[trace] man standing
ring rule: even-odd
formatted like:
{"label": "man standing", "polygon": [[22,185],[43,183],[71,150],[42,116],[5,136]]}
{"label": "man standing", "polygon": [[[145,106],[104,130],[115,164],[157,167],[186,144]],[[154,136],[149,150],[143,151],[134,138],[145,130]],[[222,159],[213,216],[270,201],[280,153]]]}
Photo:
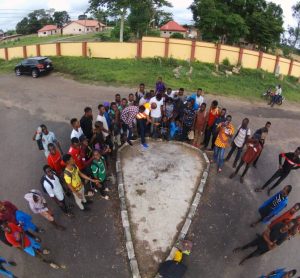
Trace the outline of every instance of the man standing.
{"label": "man standing", "polygon": [[139,112],[136,116],[138,132],[141,138],[141,144],[143,148],[147,149],[148,147],[148,145],[146,143],[145,136],[146,132],[146,128],[148,121],[148,116],[146,112],[145,113],[146,109],[144,105],[140,105],[142,106],[139,106]]}
{"label": "man standing", "polygon": [[227,109],[225,108],[223,108],[220,113],[220,116],[216,118],[212,126],[211,131],[212,136],[211,145],[211,150],[214,150],[215,142],[218,135],[218,133],[217,128],[220,123],[224,123],[226,121],[226,117]]}
{"label": "man standing", "polygon": [[284,213],[282,214],[270,223],[269,228],[271,228],[276,224],[280,222],[282,222],[286,224],[290,222],[294,219],[295,219],[295,215],[300,209],[300,203],[296,203],[293,207]]}
{"label": "man standing", "polygon": [[217,164],[218,172],[222,172],[222,167],[224,163],[224,159],[225,149],[227,147],[229,139],[233,136],[234,132],[234,128],[232,124],[231,123],[232,118],[229,114],[226,118],[226,122],[222,123],[219,124],[217,128],[218,134],[218,135],[215,142],[214,153],[213,159]]}
{"label": "man standing", "polygon": [[98,109],[99,113],[97,117],[96,121],[99,121],[103,123],[103,126],[102,133],[104,137],[104,139],[105,141],[108,135],[109,137],[109,129],[107,121],[104,114],[105,114],[106,111],[104,106],[101,103],[99,106],[98,104]]}
{"label": "man standing", "polygon": [[145,90],[145,85],[144,83],[140,83],[139,85],[139,89],[138,90],[135,94],[135,97],[136,103],[139,103],[140,99],[144,97],[146,93]]}
{"label": "man standing", "polygon": [[200,88],[199,87],[196,93],[197,94],[192,94],[188,99],[188,100],[193,99],[194,99],[196,105],[197,104],[199,108],[204,101],[204,91]]}
{"label": "man standing", "polygon": [[214,100],[212,102],[208,116],[208,119],[205,131],[204,142],[203,142],[205,150],[207,148],[211,137],[212,132],[212,128],[215,121],[220,115],[220,110],[218,107],[218,101]]}
{"label": "man standing", "polygon": [[[268,134],[268,132],[271,126],[271,122],[268,121],[263,128],[261,128],[255,131],[254,135],[252,136],[256,137],[254,136],[258,136],[260,137],[260,141],[262,144],[262,148],[264,147],[265,141]],[[256,168],[257,163],[261,154],[261,152],[255,161],[254,160],[253,166]]]}
{"label": "man standing", "polygon": [[42,178],[41,181],[42,186],[44,190],[48,194],[51,199],[55,201],[55,202],[67,216],[73,216],[73,215],[70,211],[66,203],[63,188],[58,177],[55,175],[49,165],[44,165],[43,170],[45,174]]}
{"label": "man standing", "polygon": [[241,265],[247,260],[253,257],[261,256],[271,250],[280,245],[287,239],[288,239],[288,232],[292,225],[290,224],[278,223],[271,229],[267,228],[263,233],[262,235],[257,235],[255,239],[249,243],[241,247],[236,248],[232,251],[235,253],[245,250],[251,247],[256,247],[256,250],[251,253],[245,257],[240,261],[239,265]]}
{"label": "man standing", "polygon": [[16,263],[12,261],[8,261],[1,257],[0,258],[0,274],[4,276],[3,277],[15,278],[17,277],[13,275],[13,273],[5,268],[4,265],[11,266],[16,266]]}
{"label": "man standing", "polygon": [[61,153],[57,150],[54,144],[50,143],[48,144],[48,148],[49,154],[47,160],[48,165],[50,166],[53,171],[55,171],[58,176],[61,176],[63,171],[62,161],[61,157]]}
{"label": "man standing", "polygon": [[241,167],[245,164],[246,164],[245,168],[240,178],[240,182],[243,183],[244,179],[244,177],[246,174],[251,165],[255,160],[260,153],[262,149],[261,143],[260,142],[258,138],[254,138],[256,139],[249,139],[247,144],[247,148],[246,151],[242,157],[235,172],[234,172],[230,175],[230,179],[232,179],[239,171]]}
{"label": "man standing", "polygon": [[[273,175],[262,187],[258,188],[255,189],[256,192],[260,192],[263,190],[270,184],[277,179],[277,180],[269,190],[268,188],[268,195],[270,195],[271,190],[272,190],[280,184],[289,174],[291,170],[296,170],[300,168],[300,157],[299,159],[300,153],[300,147],[298,147],[293,154],[292,152],[287,153],[283,153],[279,154],[279,168]],[[283,160],[284,158],[284,162],[283,164]]]}
{"label": "man standing", "polygon": [[80,120],[80,125],[84,134],[89,140],[92,138],[93,134],[93,115],[92,110],[90,107],[86,107],[84,110],[84,114]]}
{"label": "man standing", "polygon": [[204,132],[206,125],[207,121],[207,117],[208,115],[206,111],[206,103],[202,103],[200,107],[200,108],[196,114],[196,116],[194,126],[194,137],[193,146],[197,147],[198,148],[200,147],[202,136]]}
{"label": "man standing", "polygon": [[183,117],[182,121],[183,125],[182,137],[181,140],[184,141],[188,140],[188,135],[190,131],[191,131],[194,124],[195,118],[195,112],[191,101],[187,101],[186,105],[183,111]]}
{"label": "man standing", "polygon": [[91,178],[82,173],[75,165],[75,163],[71,155],[70,154],[66,154],[63,156],[63,160],[66,165],[66,167],[64,171],[64,179],[68,187],[69,187],[73,194],[76,203],[80,209],[80,210],[85,211],[90,210],[85,206],[88,202],[85,197],[84,191],[84,187],[82,182],[81,179],[82,178],[90,181],[96,183],[96,185],[99,185],[99,181]]}
{"label": "man standing", "polygon": [[127,144],[132,145],[131,139],[133,130],[133,127],[135,123],[136,117],[139,112],[139,108],[138,107],[133,105],[134,106],[129,106],[124,109],[121,114],[121,119],[125,126],[126,131],[128,130]]}
{"label": "man standing", "polygon": [[152,98],[151,98],[150,102],[151,108],[151,131],[153,138],[155,138],[156,139],[158,135],[158,129],[157,125],[160,123],[162,115],[163,115],[163,106],[164,102],[162,97],[162,93],[157,93],[157,95]]}
{"label": "man standing", "polygon": [[80,126],[80,125],[79,121],[75,118],[74,118],[70,121],[72,128],[73,126],[73,130],[72,130],[70,138],[71,138],[71,139],[75,137],[79,139],[80,136],[83,135],[83,132]]}
{"label": "man standing", "polygon": [[62,153],[62,150],[59,142],[56,138],[55,134],[51,131],[48,131],[47,127],[43,124],[40,126],[42,131],[41,136],[41,138],[45,155],[46,157],[47,158],[49,154],[48,145],[50,143],[55,144],[59,149]]}
{"label": "man standing", "polygon": [[232,155],[237,148],[237,153],[233,164],[233,168],[235,168],[236,167],[242,153],[244,145],[246,144],[248,139],[250,138],[251,132],[250,128],[248,128],[249,123],[249,119],[248,118],[244,118],[246,119],[243,119],[242,124],[239,126],[235,136],[233,140],[231,149],[226,158],[226,161],[229,161]]}
{"label": "man standing", "polygon": [[297,272],[297,270],[293,269],[295,270],[286,271],[285,268],[280,268],[282,269],[277,269],[271,272],[267,275],[260,276],[259,278],[291,278],[295,276]]}
{"label": "man standing", "polygon": [[255,227],[259,222],[267,223],[275,216],[278,214],[287,206],[288,202],[288,196],[292,190],[292,186],[291,185],[287,185],[280,191],[270,198],[265,202],[264,202],[258,210],[261,217],[255,222],[251,224],[251,227]]}

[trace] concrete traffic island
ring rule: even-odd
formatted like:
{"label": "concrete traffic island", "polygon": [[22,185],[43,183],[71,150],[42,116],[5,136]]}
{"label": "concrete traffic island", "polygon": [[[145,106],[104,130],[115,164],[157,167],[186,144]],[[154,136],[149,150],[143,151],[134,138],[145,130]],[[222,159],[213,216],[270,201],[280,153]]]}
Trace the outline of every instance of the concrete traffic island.
{"label": "concrete traffic island", "polygon": [[171,258],[175,248],[173,247],[177,240],[185,238],[200,200],[207,177],[209,168],[209,162],[206,155],[197,149],[187,144],[179,142],[159,142],[150,140],[149,149],[143,150],[138,142],[132,146],[122,146],[118,151],[117,163],[116,167],[117,171],[119,196],[121,203],[121,213],[125,236],[127,250],[133,277],[141,277],[146,278],[155,277],[160,263],[166,259]]}

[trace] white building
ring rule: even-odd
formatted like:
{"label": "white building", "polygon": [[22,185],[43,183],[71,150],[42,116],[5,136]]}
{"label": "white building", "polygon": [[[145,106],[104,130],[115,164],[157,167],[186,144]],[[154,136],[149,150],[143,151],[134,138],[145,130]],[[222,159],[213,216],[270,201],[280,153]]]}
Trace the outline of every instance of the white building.
{"label": "white building", "polygon": [[75,35],[79,34],[94,33],[103,31],[106,26],[106,25],[96,20],[75,20],[77,21],[73,21],[64,26],[62,30],[63,35],[73,34]]}
{"label": "white building", "polygon": [[57,35],[61,33],[59,28],[55,25],[45,25],[44,27],[39,30],[38,31],[38,36],[41,37],[52,35]]}

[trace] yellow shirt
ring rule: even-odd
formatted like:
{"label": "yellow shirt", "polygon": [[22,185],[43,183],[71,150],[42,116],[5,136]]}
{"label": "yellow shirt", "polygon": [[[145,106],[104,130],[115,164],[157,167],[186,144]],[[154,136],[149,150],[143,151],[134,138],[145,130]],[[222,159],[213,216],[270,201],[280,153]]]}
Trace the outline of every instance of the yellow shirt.
{"label": "yellow shirt", "polygon": [[234,134],[234,128],[232,124],[230,122],[228,126],[224,126],[224,123],[220,123],[218,126],[219,130],[219,132],[215,142],[215,146],[219,147],[220,148],[226,148],[227,144],[228,146],[228,141],[230,137]]}
{"label": "yellow shirt", "polygon": [[77,166],[74,166],[72,171],[66,168],[65,171],[69,173],[73,177],[71,178],[68,174],[64,173],[64,179],[67,184],[71,184],[75,191],[80,191],[82,188],[82,183],[81,179],[79,175],[79,168],[78,170]]}

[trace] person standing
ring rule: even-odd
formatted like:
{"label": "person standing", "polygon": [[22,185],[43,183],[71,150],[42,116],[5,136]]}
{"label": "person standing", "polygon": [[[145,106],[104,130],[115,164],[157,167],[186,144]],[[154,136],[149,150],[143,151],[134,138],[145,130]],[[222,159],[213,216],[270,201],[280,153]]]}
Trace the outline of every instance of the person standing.
{"label": "person standing", "polygon": [[208,114],[206,110],[206,103],[202,103],[200,107],[200,108],[196,114],[194,126],[194,135],[193,146],[199,148],[202,141],[201,140],[206,126]]}
{"label": "person standing", "polygon": [[262,146],[259,140],[257,139],[249,139],[247,144],[247,148],[238,165],[238,166],[235,171],[230,175],[230,179],[232,179],[239,171],[241,167],[245,164],[246,164],[245,168],[240,178],[240,182],[243,183],[244,179],[244,177],[246,174],[251,165],[255,160],[260,153],[262,149]]}
{"label": "person standing", "polygon": [[17,224],[16,217],[16,212],[18,209],[15,205],[8,201],[0,201],[0,221],[5,222],[12,222],[16,224]]}
{"label": "person standing", "polygon": [[141,143],[142,147],[146,149],[149,147],[148,144],[146,144],[145,136],[146,132],[146,128],[148,121],[148,116],[145,112],[146,109],[144,105],[140,105],[142,106],[139,106],[139,112],[136,116],[138,132],[141,138]]}
{"label": "person standing", "polygon": [[66,154],[63,156],[63,160],[66,165],[66,167],[64,171],[64,179],[68,187],[69,187],[73,194],[76,203],[80,209],[80,210],[85,211],[89,210],[86,206],[84,206],[91,202],[86,201],[85,195],[83,183],[82,184],[81,178],[88,180],[99,185],[99,181],[91,178],[81,172],[75,164],[74,160],[70,154]]}
{"label": "person standing", "polygon": [[[260,140],[262,144],[262,148],[264,148],[265,141],[268,134],[269,130],[271,126],[271,122],[268,121],[263,128],[261,128],[255,131],[254,135],[252,136],[259,136],[261,139]],[[257,163],[262,152],[261,152],[255,161],[254,161],[253,165],[256,169]]]}
{"label": "person standing", "polygon": [[[270,192],[282,182],[289,174],[291,170],[296,170],[300,168],[300,157],[299,159],[300,153],[300,147],[298,147],[293,154],[292,152],[287,153],[283,153],[279,154],[279,168],[273,175],[262,187],[258,188],[255,189],[256,192],[260,192],[264,190],[270,184],[277,179],[277,180],[273,185],[272,187],[268,189],[268,195],[270,195]],[[283,161],[284,158],[284,163]]]}
{"label": "person standing", "polygon": [[135,97],[136,103],[139,103],[140,102],[140,98],[141,99],[145,96],[146,92],[145,89],[145,85],[144,83],[140,83],[139,86],[139,87],[136,93],[135,92]]}
{"label": "person standing", "polygon": [[12,261],[8,261],[1,257],[0,258],[0,274],[4,276],[3,277],[15,278],[17,277],[13,275],[13,273],[5,268],[4,265],[9,266],[14,266],[18,265],[16,263]]}
{"label": "person standing", "polygon": [[195,114],[196,114],[193,108],[192,102],[191,101],[187,101],[186,105],[183,111],[183,117],[182,121],[183,127],[182,136],[181,140],[184,141],[188,140],[188,135],[190,131],[191,131],[194,124],[195,118]]}
{"label": "person standing", "polygon": [[297,272],[297,270],[293,269],[295,270],[286,271],[285,268],[280,268],[282,269],[277,269],[271,272],[267,275],[260,276],[259,278],[291,278],[295,276]]}
{"label": "person standing", "polygon": [[158,126],[161,120],[161,118],[163,114],[163,107],[164,101],[162,97],[162,93],[158,92],[154,97],[150,99],[151,111],[151,133],[153,137],[154,138],[156,139],[158,135]]}
{"label": "person standing", "polygon": [[218,106],[218,102],[217,100],[213,100],[211,104],[210,110],[208,115],[208,119],[205,131],[204,141],[203,142],[205,150],[207,148],[210,141],[211,136],[212,132],[212,128],[215,121],[220,115],[220,110]]}
{"label": "person standing", "polygon": [[231,125],[232,116],[228,115],[225,122],[224,123],[220,123],[217,128],[218,134],[217,138],[216,138],[214,150],[213,161],[217,163],[218,172],[221,172],[224,162],[224,158],[225,150],[228,144],[229,138],[233,137],[234,132],[234,128],[232,124]]}
{"label": "person standing", "polygon": [[300,203],[296,203],[293,207],[284,213],[282,214],[270,223],[269,228],[271,228],[276,224],[280,222],[287,223],[291,222],[294,218],[295,220],[295,215],[300,209]]}
{"label": "person standing", "polygon": [[155,87],[155,93],[158,94],[156,93],[161,93],[161,94],[165,92],[166,91],[166,87],[162,79],[162,77],[158,77]]}
{"label": "person standing", "polygon": [[86,107],[84,110],[84,114],[80,120],[80,125],[84,134],[89,140],[92,138],[93,134],[93,117],[92,108],[90,107]]}
{"label": "person standing", "polygon": [[237,153],[234,160],[233,167],[234,168],[236,167],[241,155],[245,144],[246,144],[248,139],[250,138],[251,132],[250,128],[248,127],[249,123],[249,119],[248,118],[244,118],[241,125],[239,126],[235,136],[232,142],[231,149],[228,154],[225,160],[228,161],[229,161],[232,155],[237,148]]}
{"label": "person standing", "polygon": [[66,203],[65,197],[64,195],[64,191],[59,179],[53,172],[49,165],[45,165],[43,168],[44,174],[41,180],[41,183],[44,190],[49,196],[60,208],[67,216],[73,216]]}
{"label": "person standing", "polygon": [[112,139],[113,143],[119,146],[121,146],[121,129],[120,116],[120,112],[115,102],[112,102],[111,105],[111,109],[110,107],[109,114],[111,123],[111,127]]}
{"label": "person standing", "polygon": [[122,111],[121,115],[121,119],[122,121],[125,125],[126,130],[128,130],[127,143],[130,145],[132,145],[131,139],[132,139],[133,126],[134,126],[136,119],[136,117],[139,112],[139,108],[136,106],[128,106]]}
{"label": "person standing", "polygon": [[193,99],[194,99],[195,103],[195,105],[196,103],[199,108],[203,102],[204,104],[204,90],[203,92],[202,88],[198,88],[197,92],[196,93],[191,95],[188,99],[188,100]]}
{"label": "person standing", "polygon": [[80,126],[80,122],[75,118],[74,118],[70,121],[72,128],[73,126],[73,129],[70,136],[71,139],[75,137],[79,139],[80,136],[83,135],[83,132]]}
{"label": "person standing", "polygon": [[55,171],[58,176],[61,176],[63,172],[63,170],[61,154],[56,148],[54,144],[50,143],[48,145],[49,154],[47,160],[48,165],[50,166],[53,171]]}
{"label": "person standing", "polygon": [[260,206],[258,210],[261,217],[255,222],[251,224],[251,227],[255,227],[259,222],[267,223],[275,216],[278,214],[287,206],[288,202],[288,196],[292,190],[292,186],[291,185],[287,185],[280,191],[270,198]]}
{"label": "person standing", "polygon": [[108,135],[109,137],[109,129],[107,121],[105,115],[104,115],[106,111],[104,106],[101,103],[98,107],[99,114],[98,115],[96,121],[98,121],[102,122],[103,126],[102,132],[105,142]]}
{"label": "person standing", "polygon": [[288,238],[289,233],[288,233],[290,228],[292,228],[292,224],[277,223],[272,229],[267,228],[263,233],[262,235],[256,235],[256,238],[252,241],[245,245],[241,247],[236,248],[232,251],[235,253],[245,250],[252,247],[256,247],[256,250],[251,253],[245,257],[240,261],[239,265],[241,265],[247,260],[254,257],[260,256],[280,245]]}
{"label": "person standing", "polygon": [[59,141],[56,138],[55,134],[51,131],[48,131],[47,127],[43,124],[40,126],[42,131],[41,136],[42,143],[44,151],[46,158],[47,158],[49,154],[48,145],[50,143],[55,144],[59,149],[61,153],[62,151]]}
{"label": "person standing", "polygon": [[27,193],[25,194],[24,198],[28,201],[31,211],[35,214],[39,214],[51,223],[57,229],[61,230],[65,230],[65,228],[57,223],[54,218],[53,214],[49,209],[46,201],[42,194],[39,190],[32,189]]}
{"label": "person standing", "polygon": [[218,133],[217,128],[220,123],[224,123],[226,121],[226,117],[227,109],[225,108],[223,108],[220,113],[220,116],[216,118],[213,124],[211,131],[212,136],[211,145],[211,150],[214,150],[215,142],[218,135]]}

